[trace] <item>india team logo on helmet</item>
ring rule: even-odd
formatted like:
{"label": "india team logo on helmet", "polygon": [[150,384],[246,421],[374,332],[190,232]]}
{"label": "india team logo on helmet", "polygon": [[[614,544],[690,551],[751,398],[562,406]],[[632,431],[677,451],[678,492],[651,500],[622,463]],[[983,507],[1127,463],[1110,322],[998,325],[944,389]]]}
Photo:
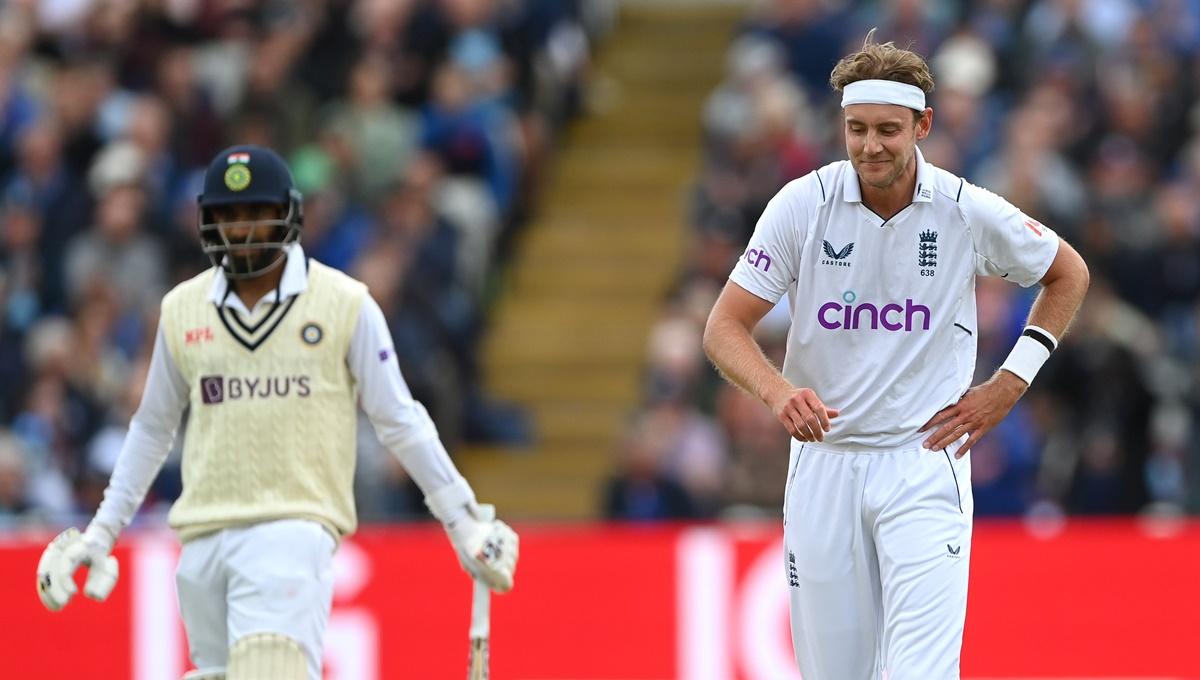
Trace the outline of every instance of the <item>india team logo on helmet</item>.
{"label": "india team logo on helmet", "polygon": [[251,160],[251,155],[245,152],[229,153],[226,160],[229,166],[224,175],[225,184],[230,190],[239,192],[249,187],[252,176],[247,165]]}
{"label": "india team logo on helmet", "polygon": [[240,192],[249,187],[251,180],[251,174],[248,167],[240,163],[229,166],[224,175],[225,185],[232,191]]}

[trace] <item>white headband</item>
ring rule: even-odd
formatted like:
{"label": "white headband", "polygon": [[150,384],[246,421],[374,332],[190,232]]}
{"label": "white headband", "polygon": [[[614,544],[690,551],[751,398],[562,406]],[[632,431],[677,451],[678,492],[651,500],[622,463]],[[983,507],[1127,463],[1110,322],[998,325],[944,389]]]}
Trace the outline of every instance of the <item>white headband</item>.
{"label": "white headband", "polygon": [[925,102],[925,93],[918,87],[904,83],[888,80],[873,79],[856,81],[847,85],[843,88],[842,108],[854,104],[890,104],[897,105],[923,112],[926,107]]}

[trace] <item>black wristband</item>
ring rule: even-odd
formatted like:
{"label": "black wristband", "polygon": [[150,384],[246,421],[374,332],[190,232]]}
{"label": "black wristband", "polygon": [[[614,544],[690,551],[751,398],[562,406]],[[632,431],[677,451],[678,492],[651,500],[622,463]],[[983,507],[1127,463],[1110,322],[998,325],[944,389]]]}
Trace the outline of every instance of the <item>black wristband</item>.
{"label": "black wristband", "polygon": [[1045,333],[1039,329],[1027,327],[1022,331],[1022,336],[1027,336],[1032,338],[1044,346],[1051,353],[1055,350],[1056,346],[1054,340]]}

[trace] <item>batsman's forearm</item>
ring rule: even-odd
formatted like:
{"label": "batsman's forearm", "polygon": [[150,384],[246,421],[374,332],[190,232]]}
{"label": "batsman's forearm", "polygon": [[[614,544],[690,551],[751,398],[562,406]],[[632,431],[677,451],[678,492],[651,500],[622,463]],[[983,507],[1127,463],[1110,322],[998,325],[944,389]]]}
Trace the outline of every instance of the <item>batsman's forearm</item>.
{"label": "batsman's forearm", "polygon": [[171,357],[161,326],[157,333],[141,404],[134,415],[103,499],[91,525],[101,529],[114,541],[121,530],[129,524],[170,452],[182,415],[188,404],[188,386]]}
{"label": "batsman's forearm", "polygon": [[449,485],[464,479],[450,458],[439,438],[435,437],[407,442],[405,445],[393,446],[387,440],[382,441],[397,458],[423,494],[427,496]]}
{"label": "batsman's forearm", "polygon": [[130,523],[162,466],[172,446],[175,431],[159,431],[149,427],[135,418],[131,426],[100,505],[92,521],[93,525],[104,530],[112,540]]}
{"label": "batsman's forearm", "polygon": [[401,463],[409,475],[426,496],[462,480],[439,438],[436,428],[424,406],[413,399],[400,371],[389,328],[379,304],[368,296],[363,300],[347,356],[347,364],[358,385],[361,406],[371,422],[379,440]]}
{"label": "batsman's forearm", "polygon": [[703,344],[705,353],[727,380],[769,405],[771,395],[784,391],[789,391],[794,388],[769,361],[747,328],[730,319],[711,318],[705,330]]}

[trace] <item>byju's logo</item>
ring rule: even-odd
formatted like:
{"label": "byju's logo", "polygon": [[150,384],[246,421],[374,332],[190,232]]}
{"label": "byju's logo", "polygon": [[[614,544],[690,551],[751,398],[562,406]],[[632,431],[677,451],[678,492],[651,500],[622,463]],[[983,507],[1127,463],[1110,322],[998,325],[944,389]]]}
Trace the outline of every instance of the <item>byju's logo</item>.
{"label": "byju's logo", "polygon": [[224,381],[222,376],[202,376],[200,380],[200,385],[202,396],[202,400],[204,404],[216,404],[221,403],[224,399]]}
{"label": "byju's logo", "polygon": [[822,264],[834,266],[849,267],[851,264],[847,259],[854,250],[854,243],[850,242],[839,250],[835,250],[828,240],[823,240],[823,251],[827,258],[822,260]]}
{"label": "byju's logo", "polygon": [[904,307],[897,303],[889,303],[879,307],[872,303],[866,302],[855,304],[856,294],[852,291],[845,291],[842,297],[842,302],[830,301],[820,306],[817,313],[818,321],[822,327],[831,330],[853,330],[864,329],[877,330],[881,327],[890,332],[900,331],[911,332],[916,326],[915,322],[920,318],[919,330],[929,330],[931,312],[927,306],[915,303],[911,298],[905,300]]}
{"label": "byju's logo", "polygon": [[765,250],[760,248],[749,248],[744,255],[746,261],[756,268],[760,268],[765,272],[769,271],[772,260]]}
{"label": "byju's logo", "polygon": [[206,376],[200,377],[201,402],[206,405],[220,404],[227,400],[279,398],[286,397],[293,393],[299,397],[307,397],[311,394],[310,379],[309,375],[295,375],[291,376],[243,377]]}

